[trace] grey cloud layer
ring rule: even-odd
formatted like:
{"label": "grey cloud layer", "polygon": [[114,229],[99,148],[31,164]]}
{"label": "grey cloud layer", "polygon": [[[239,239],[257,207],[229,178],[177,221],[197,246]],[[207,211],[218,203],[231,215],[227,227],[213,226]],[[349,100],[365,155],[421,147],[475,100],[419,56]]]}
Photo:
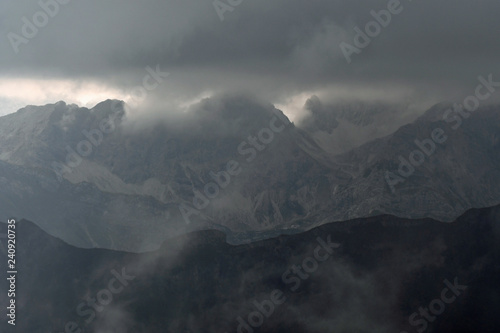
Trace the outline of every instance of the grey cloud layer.
{"label": "grey cloud layer", "polygon": [[40,9],[39,4],[5,1],[0,4],[0,36],[0,75],[15,76],[69,77],[73,79],[93,79],[127,89],[139,83],[145,67],[158,65],[172,73],[170,84],[165,84],[156,94],[175,96],[181,94],[187,98],[208,90],[218,92],[230,90],[249,91],[276,102],[287,95],[333,86],[384,85],[388,88],[405,86],[436,99],[455,98],[468,89],[478,76],[497,72],[500,46],[496,41],[499,25],[500,2],[494,1],[439,0],[400,1],[404,9],[361,54],[353,56],[353,63],[347,64],[339,47],[341,41],[352,43],[355,25],[362,28],[371,20],[370,11],[387,8],[387,0],[365,1],[338,0],[322,1],[279,0],[271,2],[260,0],[244,1],[231,12],[226,12],[224,22],[220,21],[211,1],[151,0],[143,2],[110,0],[106,1],[69,2],[27,45],[21,45],[19,55],[14,53],[6,36],[10,32],[20,33],[23,15],[29,18]]}

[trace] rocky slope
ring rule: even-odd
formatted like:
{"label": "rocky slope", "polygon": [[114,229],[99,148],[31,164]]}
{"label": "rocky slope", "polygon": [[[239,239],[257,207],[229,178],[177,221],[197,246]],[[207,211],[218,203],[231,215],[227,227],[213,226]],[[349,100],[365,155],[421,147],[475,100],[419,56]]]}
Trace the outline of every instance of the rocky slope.
{"label": "rocky slope", "polygon": [[[350,152],[336,157],[336,162],[343,166],[342,170],[352,176],[348,185],[336,185],[333,205],[348,207],[341,219],[345,219],[382,212],[410,218],[430,217],[443,221],[449,221],[471,207],[483,207],[497,204],[500,197],[500,148],[500,112],[498,107],[482,108],[461,121],[459,127],[455,114],[442,118],[449,108],[448,103],[435,106],[413,123],[404,126],[391,135],[366,144]],[[433,134],[441,134],[436,137],[445,142],[436,142],[433,138]]]}

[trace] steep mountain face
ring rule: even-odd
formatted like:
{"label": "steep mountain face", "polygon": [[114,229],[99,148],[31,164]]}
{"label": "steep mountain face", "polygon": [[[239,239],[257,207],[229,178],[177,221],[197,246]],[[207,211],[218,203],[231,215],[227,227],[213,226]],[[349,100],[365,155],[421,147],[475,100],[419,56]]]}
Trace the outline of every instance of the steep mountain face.
{"label": "steep mountain face", "polygon": [[[430,217],[443,221],[449,221],[471,207],[481,207],[497,204],[500,197],[500,155],[500,113],[498,107],[483,108],[463,119],[458,113],[447,113],[450,108],[446,103],[434,107],[413,123],[402,127],[393,134],[366,144],[355,150],[336,157],[336,162],[343,166],[342,170],[352,176],[352,180],[347,186],[341,185],[335,186],[333,205],[351,207],[338,219],[346,219],[359,216],[365,216],[382,212],[410,218]],[[357,205],[348,205],[354,201]]]}
{"label": "steep mountain face", "polygon": [[[29,221],[17,222],[17,331],[38,333],[53,332],[152,332],[294,332],[301,333],[348,332],[413,332],[419,330],[430,332],[495,332],[500,326],[500,287],[500,206],[469,211],[452,223],[446,224],[431,220],[407,220],[386,215],[364,219],[328,224],[299,235],[283,236],[246,245],[233,246],[226,243],[224,233],[217,231],[201,231],[168,240],[158,251],[138,254],[99,249],[78,249],[46,234]],[[6,279],[0,279],[0,306],[6,309]],[[7,331],[6,322],[2,320],[0,330]],[[0,233],[5,231],[5,225],[0,223]],[[6,260],[2,260],[0,268],[4,269]]]}
{"label": "steep mountain face", "polygon": [[[91,109],[82,108],[62,102],[42,107],[28,107],[0,119],[0,218],[21,217],[33,220],[46,231],[76,246],[109,248],[140,252],[158,248],[165,239],[194,230],[217,229],[227,234],[229,243],[237,244],[268,238],[284,233],[300,232],[325,223],[384,213],[410,218],[431,217],[444,221],[451,221],[469,208],[490,206],[500,203],[500,168],[498,135],[500,111],[496,107],[475,112],[456,129],[457,120],[442,121],[445,105],[435,107],[413,123],[402,127],[391,135],[375,140],[342,155],[334,155],[321,148],[310,129],[297,127],[273,106],[243,97],[223,96],[202,101],[181,117],[161,117],[148,123],[139,124],[128,118],[121,101],[108,100]],[[414,140],[426,141],[439,126],[447,136],[446,142],[437,144],[434,152],[406,178],[399,175],[399,155],[408,160],[416,148]],[[363,126],[379,120],[346,112],[342,117]]]}
{"label": "steep mountain face", "polygon": [[138,251],[157,248],[162,239],[191,230],[213,228],[236,232],[287,229],[306,219],[327,219],[329,202],[329,175],[334,165],[303,131],[296,129],[279,110],[247,99],[230,98],[218,100],[207,100],[185,117],[156,122],[140,129],[126,120],[122,102],[108,100],[90,110],[60,103],[38,109],[30,107],[0,119],[0,150],[3,186],[0,195],[9,199],[2,202],[2,217],[19,216],[37,220],[44,229],[78,246],[94,246]]}

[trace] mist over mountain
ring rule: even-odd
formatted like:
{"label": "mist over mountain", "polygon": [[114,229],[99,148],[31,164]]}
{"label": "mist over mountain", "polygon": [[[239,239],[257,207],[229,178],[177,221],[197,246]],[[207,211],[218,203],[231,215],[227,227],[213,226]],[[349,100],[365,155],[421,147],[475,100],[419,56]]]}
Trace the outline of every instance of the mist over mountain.
{"label": "mist over mountain", "polygon": [[[245,332],[244,325],[256,332],[394,332],[423,330],[430,332],[494,332],[499,323],[498,312],[500,308],[498,280],[500,276],[500,206],[469,211],[452,223],[446,224],[429,219],[407,220],[388,215],[329,224],[298,235],[280,237],[238,246],[228,245],[224,233],[216,231],[201,231],[167,240],[158,251],[137,254],[99,249],[79,249],[48,235],[31,222],[21,221],[17,223],[19,281],[17,330],[24,332],[63,332],[66,325],[82,332]],[[0,305],[5,306],[6,279],[2,279]],[[250,323],[260,322],[249,315],[261,310],[262,322],[254,328]],[[436,307],[436,299],[446,299],[443,310]],[[271,299],[276,299],[278,304],[268,305]]]}
{"label": "mist over mountain", "polygon": [[0,254],[0,281],[1,333],[369,333],[433,333],[500,332],[500,87],[499,0],[318,0],[221,0],[199,1],[171,0],[39,0],[35,1],[0,1],[0,223]]}
{"label": "mist over mountain", "polygon": [[412,106],[403,103],[371,102],[357,101],[353,100],[344,102],[338,101],[332,102],[324,101],[317,96],[313,96],[306,101],[304,108],[308,112],[299,122],[298,126],[309,132],[319,146],[330,154],[335,155],[347,152],[375,139],[390,135],[400,127],[413,121],[418,117],[419,113],[412,109]]}
{"label": "mist over mountain", "polygon": [[[334,121],[347,121],[356,126],[366,127],[374,122],[372,110],[383,109],[381,105],[369,109],[358,105],[335,114],[323,110],[313,114],[332,118],[313,121],[300,128],[289,121],[282,112],[271,105],[242,95],[224,95],[203,100],[190,108],[184,115],[165,117],[142,123],[131,118],[124,102],[110,99],[89,109],[60,102],[41,107],[29,106],[0,119],[1,219],[14,216],[33,220],[46,231],[76,246],[142,251],[156,249],[165,239],[194,230],[217,229],[227,234],[229,242],[237,244],[276,236],[282,233],[300,232],[325,223],[386,213],[408,218],[429,217],[449,222],[470,208],[491,206],[500,203],[500,191],[497,185],[500,176],[498,134],[500,111],[499,107],[487,107],[475,112],[456,129],[457,121],[443,121],[444,105],[434,107],[415,121],[382,138],[375,139],[340,155],[328,151],[317,138],[318,131],[335,133],[338,127]],[[397,173],[401,157],[407,160],[417,146],[414,141],[425,142],[439,126],[449,138],[433,150],[408,178]],[[305,105],[313,110],[321,109],[321,101],[313,99]],[[388,171],[400,179],[388,181]],[[357,108],[361,111],[354,114],[348,111]]]}

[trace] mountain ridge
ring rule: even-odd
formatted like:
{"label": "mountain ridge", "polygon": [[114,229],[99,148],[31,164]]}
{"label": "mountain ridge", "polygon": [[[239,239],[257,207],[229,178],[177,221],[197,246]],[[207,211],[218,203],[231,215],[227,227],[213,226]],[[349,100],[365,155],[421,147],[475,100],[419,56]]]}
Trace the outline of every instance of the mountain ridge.
{"label": "mountain ridge", "polygon": [[[263,332],[278,332],[319,333],[329,329],[344,331],[355,330],[360,332],[412,330],[417,324],[410,325],[409,317],[442,293],[444,280],[468,286],[452,304],[447,305],[446,313],[428,324],[431,331],[452,332],[460,329],[472,332],[486,332],[499,324],[497,315],[500,304],[495,296],[498,292],[500,246],[500,206],[470,210],[452,223],[446,224],[430,220],[410,221],[391,216],[375,217],[325,225],[301,234],[277,237],[245,245],[231,245],[221,241],[223,234],[217,231],[200,231],[171,240],[155,251],[140,254],[104,249],[79,249],[49,235],[34,223],[27,221],[17,223],[18,292],[17,297],[18,329],[35,333],[50,331],[60,332],[71,322],[83,332],[96,332],[107,329],[118,329],[124,332],[185,332],[208,333],[224,331],[235,332],[243,319],[248,324],[249,314],[256,310],[255,302],[264,303],[275,290],[281,291],[285,301],[274,309],[259,329]],[[320,262],[301,278],[291,274],[290,268],[312,260],[316,248],[323,246],[317,237],[326,243],[334,242],[335,248],[326,261]],[[101,297],[118,274],[125,278],[123,288],[115,289],[110,302]],[[91,298],[96,299],[100,310],[92,310]],[[1,280],[0,294],[5,293],[7,281]],[[8,297],[0,297],[0,306],[4,305]],[[297,311],[303,313],[307,319],[297,316]],[[0,233],[6,227],[0,224]]]}

